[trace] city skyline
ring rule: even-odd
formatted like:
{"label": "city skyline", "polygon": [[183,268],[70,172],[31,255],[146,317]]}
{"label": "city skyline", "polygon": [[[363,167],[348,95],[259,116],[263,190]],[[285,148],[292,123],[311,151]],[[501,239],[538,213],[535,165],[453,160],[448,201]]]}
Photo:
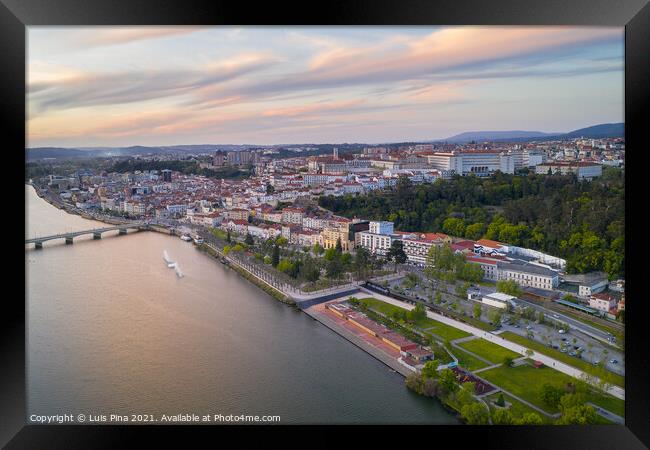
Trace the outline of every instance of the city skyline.
{"label": "city skyline", "polygon": [[28,27],[28,109],[27,146],[88,146],[173,145],[197,143],[252,144],[368,142],[373,143],[440,139],[466,131],[491,130],[519,130],[563,132],[600,123],[623,122],[624,28],[588,27],[132,27]]}

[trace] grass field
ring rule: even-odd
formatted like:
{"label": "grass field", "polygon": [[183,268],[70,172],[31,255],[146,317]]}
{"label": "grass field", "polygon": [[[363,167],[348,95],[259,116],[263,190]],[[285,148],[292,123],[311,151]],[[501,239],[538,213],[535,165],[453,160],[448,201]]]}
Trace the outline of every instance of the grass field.
{"label": "grass field", "polygon": [[[502,366],[479,373],[481,377],[521,398],[550,413],[555,413],[559,410],[551,408],[542,401],[540,391],[544,383],[548,383],[559,386],[563,386],[567,383],[575,380],[574,378],[548,367],[538,369],[528,365],[524,365],[516,367],[508,367]],[[592,389],[587,396],[587,401],[591,402],[620,416],[624,416],[624,401]]]}
{"label": "grass field", "polygon": [[451,351],[458,359],[458,364],[462,367],[468,370],[472,371],[480,369],[488,366],[489,364],[486,363],[465,352],[454,347],[452,347]]}
{"label": "grass field", "polygon": [[[577,368],[587,373],[597,376],[598,374],[598,369],[589,362],[571,356],[558,350],[549,347],[539,342],[534,341],[509,331],[505,331],[499,335],[506,339],[529,348],[540,353],[561,361],[569,365]],[[612,383],[620,387],[624,387],[624,377],[618,374],[610,373]]]}
{"label": "grass field", "polygon": [[[504,393],[503,395],[505,402],[511,404],[509,410],[513,417],[519,419],[525,414],[534,413],[541,417],[544,424],[554,424],[554,419],[547,416],[514,398]],[[483,398],[489,406],[492,412],[498,408],[491,403],[499,398],[499,393],[495,393]]]}
{"label": "grass field", "polygon": [[509,357],[514,359],[522,356],[510,350],[482,339],[474,339],[469,341],[458,343],[457,345],[495,364],[503,362],[506,357]]}
{"label": "grass field", "polygon": [[[429,318],[425,318],[417,321],[414,325],[427,334],[432,333],[438,336],[444,340],[452,340],[470,336],[470,334],[463,331],[442,323]],[[403,308],[372,298],[364,298],[359,300],[372,310],[390,317],[395,311],[403,310]]]}

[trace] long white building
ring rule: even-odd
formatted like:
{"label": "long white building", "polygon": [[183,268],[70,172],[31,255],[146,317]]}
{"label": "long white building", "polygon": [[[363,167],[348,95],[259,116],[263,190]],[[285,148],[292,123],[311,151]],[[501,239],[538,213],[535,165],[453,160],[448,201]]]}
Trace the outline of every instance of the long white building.
{"label": "long white building", "polygon": [[479,176],[486,176],[498,171],[511,174],[515,171],[515,158],[512,154],[505,151],[497,150],[455,150],[450,152],[439,152],[426,155],[428,164],[441,171],[453,171],[460,175],[475,174]]}

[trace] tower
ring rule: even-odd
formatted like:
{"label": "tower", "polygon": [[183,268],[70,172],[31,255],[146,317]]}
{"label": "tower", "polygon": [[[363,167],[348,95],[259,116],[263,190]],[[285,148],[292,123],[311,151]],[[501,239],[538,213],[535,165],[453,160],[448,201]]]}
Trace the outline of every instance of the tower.
{"label": "tower", "polygon": [[338,159],[338,148],[334,147],[333,150],[333,159]]}

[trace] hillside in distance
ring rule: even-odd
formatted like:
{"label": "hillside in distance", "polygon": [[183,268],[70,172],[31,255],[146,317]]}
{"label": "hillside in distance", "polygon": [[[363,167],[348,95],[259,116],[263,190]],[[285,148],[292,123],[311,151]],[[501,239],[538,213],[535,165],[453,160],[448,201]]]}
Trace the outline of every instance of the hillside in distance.
{"label": "hillside in distance", "polygon": [[473,141],[492,141],[506,139],[514,139],[523,138],[542,137],[556,135],[561,133],[546,133],[535,131],[522,131],[516,130],[514,131],[475,131],[465,132],[445,139],[445,141],[452,143],[465,143]]}

